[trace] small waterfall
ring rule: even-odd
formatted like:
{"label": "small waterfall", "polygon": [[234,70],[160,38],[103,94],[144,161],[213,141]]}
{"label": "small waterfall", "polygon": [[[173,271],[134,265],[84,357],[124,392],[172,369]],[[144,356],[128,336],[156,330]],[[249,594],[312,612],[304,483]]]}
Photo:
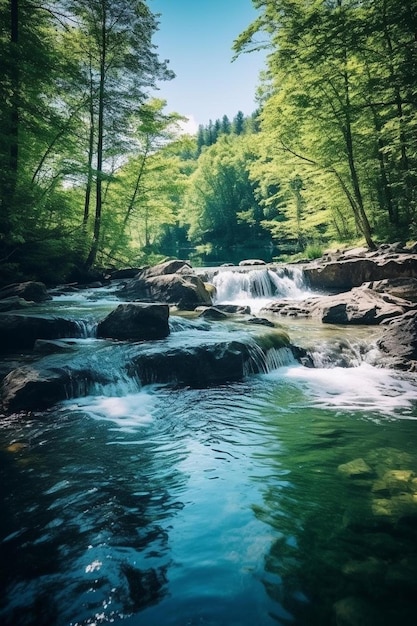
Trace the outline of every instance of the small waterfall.
{"label": "small waterfall", "polygon": [[284,347],[278,348],[272,347],[267,350],[262,349],[255,340],[255,339],[247,345],[250,358],[245,367],[245,376],[248,376],[252,374],[267,374],[275,370],[296,363],[292,351],[289,347]]}
{"label": "small waterfall", "polygon": [[76,325],[78,333],[78,337],[83,339],[90,338],[96,338],[97,334],[97,328],[98,322],[93,320],[79,319],[74,321]]}
{"label": "small waterfall", "polygon": [[221,302],[245,300],[256,298],[272,299],[277,298],[287,298],[300,299],[306,295],[307,288],[303,279],[303,273],[301,269],[297,267],[282,267],[273,269],[266,268],[250,270],[245,272],[233,270],[228,270],[220,271],[212,277],[212,281],[216,289],[216,302]]}

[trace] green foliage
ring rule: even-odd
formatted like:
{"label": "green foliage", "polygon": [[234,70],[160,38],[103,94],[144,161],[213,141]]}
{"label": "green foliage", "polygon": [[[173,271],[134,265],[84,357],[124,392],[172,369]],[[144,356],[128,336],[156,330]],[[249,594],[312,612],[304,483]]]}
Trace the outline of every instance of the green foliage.
{"label": "green foliage", "polygon": [[[280,183],[282,198],[281,206],[294,232],[301,229],[309,236],[313,235],[304,219],[310,211],[321,211],[324,222],[315,226],[327,231],[325,235],[346,239],[361,233],[372,248],[374,238],[403,237],[415,229],[416,215],[417,146],[415,85],[417,64],[415,42],[417,3],[411,0],[400,4],[391,0],[369,0],[359,3],[354,0],[338,0],[332,3],[301,0],[255,0],[260,12],[259,18],[235,41],[235,51],[240,52],[256,47],[255,36],[265,31],[269,40],[268,74],[262,85],[262,164],[267,178],[273,170]],[[296,174],[303,180],[302,196],[295,211],[287,188]],[[256,173],[260,188],[264,188],[262,166]],[[264,203],[274,201],[264,195]]]}
{"label": "green foliage", "polygon": [[270,241],[268,234],[263,228],[261,223],[264,217],[263,209],[256,198],[254,186],[250,178],[250,165],[255,156],[251,146],[250,136],[224,135],[218,139],[216,144],[206,149],[198,159],[197,167],[189,180],[184,211],[181,215],[183,222],[189,225],[189,239],[195,245],[211,244],[212,249],[230,254],[231,249],[244,244],[247,248],[258,245],[260,240]]}

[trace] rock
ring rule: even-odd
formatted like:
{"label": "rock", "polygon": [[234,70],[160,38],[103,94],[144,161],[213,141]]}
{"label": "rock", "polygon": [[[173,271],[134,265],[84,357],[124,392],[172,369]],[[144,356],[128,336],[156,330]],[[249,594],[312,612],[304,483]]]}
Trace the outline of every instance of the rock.
{"label": "rock", "polygon": [[123,268],[125,269],[114,270],[110,271],[109,274],[112,280],[130,279],[131,278],[135,277],[141,270],[141,268]]}
{"label": "rock", "polygon": [[246,260],[243,260],[239,262],[239,266],[251,266],[262,265],[266,265],[266,262],[262,260],[258,259],[250,259]]}
{"label": "rock", "polygon": [[402,370],[417,371],[417,311],[410,311],[393,320],[385,329],[382,335],[377,342],[377,346],[383,355],[381,362],[384,366]]}
{"label": "rock", "polygon": [[129,303],[127,304],[121,304],[97,325],[97,337],[137,341],[155,339],[159,339],[167,337],[170,331],[168,322],[169,316],[169,309],[168,305],[160,304]]}
{"label": "rock", "polygon": [[51,299],[51,297],[48,293],[44,283],[33,281],[27,281],[27,282],[11,284],[0,289],[0,299],[4,299],[16,296],[25,300],[40,303]]}
{"label": "rock", "polygon": [[65,399],[66,395],[65,387],[70,381],[69,374],[62,370],[58,371],[43,371],[36,368],[26,366],[14,370],[6,376],[2,383],[1,393],[2,405],[5,410],[9,412],[13,412],[37,410],[42,410],[47,408],[59,401]]}
{"label": "rock", "polygon": [[104,384],[109,381],[102,375],[97,372],[93,372],[88,368],[72,369],[68,367],[47,367],[39,361],[36,365],[26,366],[15,369],[6,376],[2,382],[0,390],[1,403],[4,410],[11,413],[25,411],[44,410],[65,399],[87,392],[90,383],[95,381]]}
{"label": "rock", "polygon": [[142,280],[158,276],[165,275],[180,273],[187,274],[194,273],[189,263],[183,260],[171,260],[163,263],[158,264],[154,266],[148,266],[141,268],[134,278]]}
{"label": "rock", "polygon": [[181,309],[186,310],[192,310],[199,305],[211,305],[212,301],[209,293],[208,293],[202,280],[196,275],[166,274],[162,275],[144,278],[140,275],[131,280],[118,294],[121,298],[128,300],[140,300],[150,302],[162,302],[177,306]]}
{"label": "rock", "polygon": [[250,306],[241,305],[225,304],[215,304],[216,308],[226,313],[237,314],[241,314],[245,315],[247,314],[251,315],[251,311]]}
{"label": "rock", "polygon": [[378,293],[384,293],[413,302],[417,302],[417,278],[400,277],[400,278],[387,279],[366,283],[366,287]]}
{"label": "rock", "polygon": [[317,317],[324,323],[335,324],[357,324],[376,325],[402,315],[407,311],[412,310],[414,306],[409,301],[382,293],[370,289],[367,284],[346,292],[334,295],[313,297],[300,301],[283,300],[271,303],[262,309],[261,313],[282,315],[298,317]]}
{"label": "rock", "polygon": [[307,264],[304,268],[304,276],[311,287],[319,289],[330,289],[345,290],[360,286],[365,282],[408,277],[417,278],[417,255],[403,253],[405,254],[395,254],[395,258],[388,258],[388,255],[362,258],[342,259],[324,263],[317,261]]}
{"label": "rock", "polygon": [[0,312],[6,312],[15,310],[26,309],[30,307],[35,305],[35,302],[26,300],[18,296],[10,296],[12,297],[5,298],[0,300]]}
{"label": "rock", "polygon": [[216,287],[212,283],[206,282],[204,282],[204,286],[207,292],[210,296],[213,299],[216,295],[217,291]]}
{"label": "rock", "polygon": [[243,379],[247,374],[264,372],[269,351],[274,348],[273,357],[278,359],[282,347],[282,358],[287,364],[292,356],[292,348],[286,333],[265,331],[262,337],[264,346],[259,343],[257,349],[252,339],[246,341],[234,338],[231,332],[231,340],[219,340],[206,332],[191,334],[178,345],[178,341],[142,342],[128,342],[118,345],[117,367],[113,366],[114,345],[102,345],[102,352],[97,356],[95,352],[78,350],[73,354],[60,355],[58,359],[52,355],[25,366],[15,368],[6,375],[1,386],[2,408],[8,412],[43,410],[64,399],[91,393],[91,383],[114,384],[129,377],[143,385],[157,383],[203,387]]}
{"label": "rock", "polygon": [[223,320],[228,318],[229,316],[227,313],[221,310],[216,307],[204,307],[199,316],[205,319],[216,321],[217,320]]}
{"label": "rock", "polygon": [[382,612],[375,608],[373,604],[360,597],[350,596],[337,601],[333,606],[336,626],[379,626],[388,625]]}
{"label": "rock", "polygon": [[79,324],[73,320],[59,317],[54,317],[43,315],[30,315],[5,313],[0,315],[0,350],[5,351],[27,349],[32,349],[37,339],[54,339],[66,337],[75,337],[80,336]]}
{"label": "rock", "polygon": [[38,354],[46,355],[62,353],[73,352],[77,347],[75,342],[59,340],[49,340],[37,339],[32,350]]}
{"label": "rock", "polygon": [[370,476],[374,473],[372,469],[363,458],[359,458],[353,460],[349,462],[338,466],[338,472],[349,478],[362,478]]}
{"label": "rock", "polygon": [[265,318],[256,317],[252,317],[247,320],[248,323],[257,325],[261,325],[271,327],[275,327],[274,323],[269,320]]}

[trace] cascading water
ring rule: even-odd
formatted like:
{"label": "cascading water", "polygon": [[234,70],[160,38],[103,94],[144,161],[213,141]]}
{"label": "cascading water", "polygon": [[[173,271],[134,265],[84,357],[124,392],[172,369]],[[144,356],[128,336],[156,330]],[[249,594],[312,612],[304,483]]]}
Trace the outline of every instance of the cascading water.
{"label": "cascading water", "polygon": [[[306,367],[295,361],[289,348],[276,348],[268,334],[277,330],[248,325],[248,316],[220,322],[171,316],[168,339],[138,345],[94,339],[91,327],[74,343],[74,354],[58,354],[43,358],[54,370],[63,369],[67,357],[79,372],[86,368],[94,372],[94,380],[77,391],[87,395],[62,402],[48,410],[0,420],[0,484],[3,494],[0,534],[1,583],[0,620],[3,626],[90,626],[107,624],[137,626],[200,624],[252,626],[348,624],[414,624],[417,583],[417,375],[375,368],[371,357],[376,329],[331,327],[304,320],[274,318],[277,327],[283,323],[292,341],[309,349],[316,367]],[[150,371],[162,353],[205,351],[228,343],[235,363],[246,355],[244,379],[207,385],[142,384],[138,350]],[[266,299],[303,297],[301,270],[266,269],[245,271],[219,270],[214,277],[218,302],[243,300],[256,311]],[[94,293],[62,298],[47,305],[50,311],[95,322],[118,303],[90,299]],[[208,359],[214,369],[221,366],[215,350]],[[191,373],[201,365],[192,360]]]}
{"label": "cascading water", "polygon": [[250,304],[252,312],[258,310],[264,303],[273,299],[289,298],[294,299],[300,299],[307,296],[308,290],[304,282],[302,270],[296,267],[292,268],[285,267],[272,269],[266,268],[242,271],[223,269],[209,277],[216,289],[215,303],[225,303]]}

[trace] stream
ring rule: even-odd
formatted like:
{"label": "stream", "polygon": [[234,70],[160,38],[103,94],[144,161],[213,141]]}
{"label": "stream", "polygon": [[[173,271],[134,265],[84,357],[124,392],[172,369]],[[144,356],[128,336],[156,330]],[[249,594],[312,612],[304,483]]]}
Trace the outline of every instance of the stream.
{"label": "stream", "polygon": [[[378,368],[377,327],[338,327],[297,319],[273,320],[287,329],[292,341],[310,351],[315,367],[305,367],[288,356],[272,359],[262,374],[249,374],[241,381],[199,389],[166,385],[144,385],[119,373],[120,346],[94,338],[94,325],[119,303],[111,288],[56,296],[41,309],[80,320],[79,355],[115,372],[114,381],[67,400],[42,413],[27,416],[11,415],[0,420],[0,459],[2,502],[0,521],[0,623],[5,626],[97,626],[110,623],[131,626],[371,626],[412,625],[416,624],[417,554],[417,375]],[[307,292],[300,272],[257,270],[242,272],[227,268],[212,277],[217,289],[217,302],[249,304],[256,314],[265,302],[278,298],[302,298]],[[180,344],[185,338],[246,332],[215,321],[207,329],[190,316],[184,318],[171,314],[171,341]]]}

